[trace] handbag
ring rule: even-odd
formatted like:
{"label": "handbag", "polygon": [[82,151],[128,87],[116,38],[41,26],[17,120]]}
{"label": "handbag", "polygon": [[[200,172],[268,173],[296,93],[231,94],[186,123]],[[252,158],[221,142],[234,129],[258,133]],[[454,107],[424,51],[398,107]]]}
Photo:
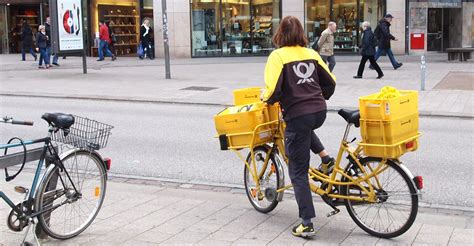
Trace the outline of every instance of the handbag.
{"label": "handbag", "polygon": [[137,49],[137,54],[140,58],[141,57],[144,55],[144,51],[142,43],[139,43]]}

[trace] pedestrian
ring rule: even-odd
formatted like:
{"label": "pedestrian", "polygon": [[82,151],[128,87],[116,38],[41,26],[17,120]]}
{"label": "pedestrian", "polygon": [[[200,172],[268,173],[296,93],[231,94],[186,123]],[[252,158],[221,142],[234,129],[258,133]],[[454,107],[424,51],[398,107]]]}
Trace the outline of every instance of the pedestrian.
{"label": "pedestrian", "polygon": [[[48,52],[47,53],[48,46],[47,41],[48,43],[49,38],[46,34],[45,25],[40,25],[37,32],[36,36],[37,50],[40,54],[39,61],[39,69],[49,68],[51,67],[50,62],[50,58]],[[45,65],[43,68],[43,61]]]}
{"label": "pedestrian", "polygon": [[[143,48],[145,56],[150,59],[154,59],[153,50],[153,40],[152,38],[153,30],[150,26],[150,20],[149,18],[145,18],[142,25],[140,29],[140,42]],[[145,58],[142,56],[140,56],[140,60],[141,59]]]}
{"label": "pedestrian", "polygon": [[26,59],[25,53],[28,51],[34,57],[35,61],[37,60],[37,56],[32,46],[33,40],[33,33],[31,28],[27,22],[28,21],[24,20],[21,32],[22,47],[21,51],[22,55],[22,61],[25,61]]}
{"label": "pedestrian", "polygon": [[[401,67],[403,64],[396,61],[396,60],[391,49],[391,43],[390,45],[391,40],[398,41],[398,39],[393,36],[390,32],[390,28],[393,17],[391,14],[386,14],[383,19],[380,20],[379,23],[374,32],[375,37],[378,41],[378,46],[375,56],[376,62],[381,55],[383,51],[387,54],[393,67],[395,70]],[[372,66],[369,68],[374,69]]]}
{"label": "pedestrian", "polygon": [[264,101],[271,104],[279,102],[282,108],[283,118],[286,124],[285,137],[286,154],[289,159],[288,169],[299,210],[299,217],[303,220],[292,229],[292,235],[302,237],[312,237],[315,233],[311,220],[315,217],[315,212],[309,182],[308,174],[311,150],[322,158],[322,166],[334,166],[334,159],[328,153],[314,131],[323,125],[327,112],[326,102],[335,91],[335,77],[317,52],[312,49],[306,48],[308,41],[300,21],[295,16],[286,16],[282,20],[273,37],[273,43],[278,48],[269,55],[265,70],[265,92],[262,97]]}
{"label": "pedestrian", "polygon": [[360,46],[360,52],[362,57],[359,66],[358,70],[357,75],[352,78],[358,79],[362,78],[366,62],[369,60],[372,67],[374,67],[378,74],[377,79],[381,79],[384,75],[379,66],[376,62],[374,57],[375,53],[376,41],[369,22],[366,21],[362,23],[363,34],[362,32],[362,42]]}
{"label": "pedestrian", "polygon": [[107,26],[103,20],[102,19],[99,23],[100,27],[99,28],[99,37],[100,41],[98,51],[99,59],[96,61],[103,61],[104,59],[104,53],[105,51],[105,56],[110,56],[112,60],[112,61],[116,60],[116,56],[110,51],[109,46],[110,40],[109,31]]}
{"label": "pedestrian", "polygon": [[46,34],[49,38],[48,43],[48,49],[47,47],[48,56],[53,56],[53,60],[52,64],[56,66],[60,66],[58,63],[58,54],[54,53],[52,53],[52,45],[51,47],[52,42],[51,30],[51,21],[50,16],[46,16],[46,21],[44,25],[46,30]]}
{"label": "pedestrian", "polygon": [[109,31],[109,35],[110,39],[109,48],[112,54],[114,54],[116,56],[115,44],[117,41],[117,39],[113,30],[110,26],[110,20],[108,20],[104,23],[106,24]]}
{"label": "pedestrian", "polygon": [[322,32],[321,37],[318,41],[318,45],[319,53],[320,54],[322,59],[328,64],[330,72],[331,71],[332,72],[334,68],[336,63],[334,53],[334,34],[336,31],[337,27],[336,23],[332,21],[328,23],[328,27]]}

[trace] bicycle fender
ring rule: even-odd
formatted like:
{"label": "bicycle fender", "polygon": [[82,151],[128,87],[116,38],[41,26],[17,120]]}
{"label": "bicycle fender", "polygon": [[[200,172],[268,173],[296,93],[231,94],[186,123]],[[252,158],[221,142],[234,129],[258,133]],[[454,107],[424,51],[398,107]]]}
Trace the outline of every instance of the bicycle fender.
{"label": "bicycle fender", "polygon": [[[89,152],[89,150],[81,149],[74,148],[76,149],[71,149],[63,153],[59,156],[60,158],[60,160],[64,160],[67,156],[75,152],[80,151],[87,151]],[[107,173],[107,167],[102,157],[98,152],[94,151],[91,152],[91,154],[100,160],[102,164],[106,171]]]}
{"label": "bicycle fender", "polygon": [[[274,157],[275,155],[275,162],[277,165],[278,171],[280,174],[280,179],[279,181],[280,187],[278,187],[279,189],[284,187],[285,185],[285,174],[282,163],[284,163],[282,159],[282,158],[278,152],[279,151],[276,151]],[[282,201],[284,193],[285,192],[278,192],[277,199],[278,201]]]}
{"label": "bicycle fender", "polygon": [[413,180],[415,176],[411,173],[411,172],[405,165],[400,162],[396,162],[400,167],[408,176],[410,179],[410,180],[416,189],[417,193],[417,195],[418,195],[421,200],[422,198],[422,194],[421,190],[417,189],[415,184]]}

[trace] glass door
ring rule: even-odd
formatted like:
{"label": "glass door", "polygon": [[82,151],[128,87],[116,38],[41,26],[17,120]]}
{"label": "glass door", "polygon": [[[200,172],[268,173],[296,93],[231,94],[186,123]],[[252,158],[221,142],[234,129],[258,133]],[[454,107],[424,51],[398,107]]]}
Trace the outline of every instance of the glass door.
{"label": "glass door", "polygon": [[439,8],[429,8],[428,11],[428,17],[427,40],[427,50],[430,51],[442,51],[443,35],[443,9]]}

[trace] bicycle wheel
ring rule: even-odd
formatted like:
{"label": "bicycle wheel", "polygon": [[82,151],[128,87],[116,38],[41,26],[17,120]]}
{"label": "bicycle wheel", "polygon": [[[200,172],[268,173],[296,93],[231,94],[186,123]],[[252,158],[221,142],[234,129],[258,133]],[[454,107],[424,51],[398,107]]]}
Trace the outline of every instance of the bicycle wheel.
{"label": "bicycle wheel", "polygon": [[[83,150],[76,150],[62,159],[64,170],[56,166],[49,172],[40,185],[36,198],[36,205],[35,210],[40,211],[51,209],[51,211],[38,215],[38,219],[43,230],[50,236],[57,239],[68,239],[76,236],[82,232],[90,225],[97,215],[103,203],[106,191],[106,186],[107,174],[102,161],[96,153]],[[73,187],[74,185],[78,192],[77,193]]]}
{"label": "bicycle wheel", "polygon": [[[380,187],[374,177],[369,180],[376,190],[376,202],[373,203],[345,200],[345,204],[349,214],[354,221],[361,229],[374,236],[382,238],[391,238],[396,237],[406,232],[413,224],[417,215],[418,207],[418,197],[416,189],[409,177],[401,168],[398,164],[392,161],[388,160],[386,164],[388,168],[377,175]],[[381,160],[380,158],[367,157],[359,160],[365,168],[367,173],[370,173],[380,164]],[[350,186],[347,190],[347,186],[343,186],[343,194],[354,196],[366,197],[366,194],[357,186]],[[345,172],[354,177],[362,175],[362,173],[356,165],[349,165]],[[347,181],[346,177],[341,181]]]}
{"label": "bicycle wheel", "polygon": [[253,171],[251,173],[245,164],[244,170],[244,181],[247,197],[254,208],[261,213],[267,213],[273,210],[278,205],[278,194],[276,191],[280,186],[280,175],[273,152],[265,168],[264,163],[270,148],[269,146],[259,146],[254,148],[255,162],[252,162],[251,153],[249,153],[246,160],[249,164],[252,171],[255,166],[257,170],[257,174],[261,174],[259,179],[260,191],[257,190],[257,185],[252,175]]}

